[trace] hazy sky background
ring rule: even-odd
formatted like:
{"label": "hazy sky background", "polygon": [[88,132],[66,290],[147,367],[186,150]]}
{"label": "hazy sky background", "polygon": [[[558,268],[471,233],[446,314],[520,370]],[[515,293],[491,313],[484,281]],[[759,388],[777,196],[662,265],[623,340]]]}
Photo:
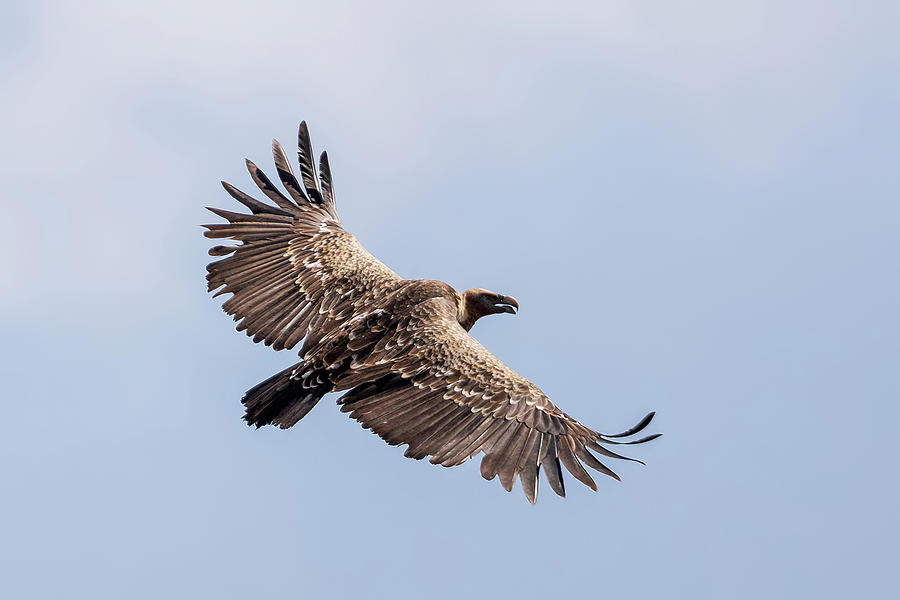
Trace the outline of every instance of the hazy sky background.
{"label": "hazy sky background", "polygon": [[[559,597],[709,598],[886,597],[896,586],[899,489],[896,444],[900,391],[900,117],[900,11],[896,2],[506,2],[499,3],[179,2],[13,2],[0,12],[3,235],[0,286],[3,433],[0,437],[0,594],[8,598],[448,598]],[[240,421],[242,392],[295,360],[250,342],[205,292],[207,205],[235,208],[218,183],[222,178],[250,190],[244,156],[271,170],[270,139],[292,144],[301,118],[309,121],[315,147],[329,149],[340,215],[368,249],[403,276],[440,278],[459,288],[485,287],[518,297],[522,313],[480,321],[473,334],[572,415],[598,430],[623,430],[654,409],[663,439],[633,452],[649,465],[615,464],[624,481],[602,480],[597,494],[571,480],[568,499],[558,499],[543,481],[538,506],[480,477],[477,460],[451,470],[409,460],[337,411],[330,396],[293,430],[251,430]]]}

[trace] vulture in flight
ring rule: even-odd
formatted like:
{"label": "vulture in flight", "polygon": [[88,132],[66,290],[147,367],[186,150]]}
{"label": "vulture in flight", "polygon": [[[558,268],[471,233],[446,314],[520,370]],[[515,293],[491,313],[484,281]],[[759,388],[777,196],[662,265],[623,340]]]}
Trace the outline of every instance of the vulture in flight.
{"label": "vulture in flight", "polygon": [[630,429],[614,436],[597,433],[563,412],[532,382],[510,369],[468,333],[478,319],[487,315],[516,312],[519,303],[512,297],[477,288],[461,293],[442,281],[403,279],[365,250],[356,238],[343,228],[335,207],[333,183],[327,154],[323,151],[316,169],[306,122],[299,128],[299,180],[279,142],[273,141],[274,163],[286,195],[251,160],[246,162],[251,178],[271,203],[261,201],[223,181],[224,189],[251,213],[208,208],[228,223],[206,225],[206,237],[233,239],[237,245],[216,245],[208,253],[220,258],[207,266],[208,291],[230,295],[222,308],[238,322],[237,329],[277,350],[290,349],[301,343],[299,362],[250,389],[243,398],[248,425],[291,428],[328,392],[345,392],[338,401],[342,410],[392,445],[407,444],[405,456],[449,467],[459,465],[482,452],[481,473],[488,481],[498,475],[503,487],[510,492],[517,477],[529,502],[536,502],[541,468],[554,492],[564,497],[563,467],[584,485],[598,489],[586,467],[619,479],[597,456],[626,460],[607,446],[647,442],[660,434],[627,441],[650,423],[652,412]]}

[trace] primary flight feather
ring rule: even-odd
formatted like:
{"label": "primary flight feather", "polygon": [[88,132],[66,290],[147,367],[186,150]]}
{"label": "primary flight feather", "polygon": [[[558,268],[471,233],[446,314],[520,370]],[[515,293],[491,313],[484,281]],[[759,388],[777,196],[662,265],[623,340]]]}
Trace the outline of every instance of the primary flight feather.
{"label": "primary flight feather", "polygon": [[306,122],[298,129],[299,180],[279,142],[273,142],[274,161],[286,195],[252,162],[246,161],[252,179],[272,204],[258,200],[223,181],[224,189],[252,214],[209,208],[228,223],[207,225],[206,237],[234,239],[238,244],[210,248],[210,255],[225,257],[208,265],[208,290],[231,295],[222,308],[238,322],[237,329],[281,351],[303,343],[299,353],[301,361],[252,388],[244,395],[245,419],[250,425],[292,427],[328,392],[346,392],[338,401],[344,411],[392,445],[408,444],[405,456],[453,467],[482,452],[481,474],[488,480],[497,476],[509,492],[518,477],[528,501],[536,502],[540,469],[557,495],[565,496],[562,465],[577,479],[596,491],[596,485],[584,465],[618,480],[618,476],[595,456],[628,459],[608,449],[607,445],[644,443],[660,434],[624,442],[648,426],[653,412],[628,431],[614,435],[601,435],[560,411],[538,387],[506,366],[468,333],[478,319],[489,314],[517,312],[516,299],[479,288],[460,293],[441,281],[403,279],[366,251],[353,235],[343,229],[335,208],[333,184],[327,154],[323,152],[316,169]]}

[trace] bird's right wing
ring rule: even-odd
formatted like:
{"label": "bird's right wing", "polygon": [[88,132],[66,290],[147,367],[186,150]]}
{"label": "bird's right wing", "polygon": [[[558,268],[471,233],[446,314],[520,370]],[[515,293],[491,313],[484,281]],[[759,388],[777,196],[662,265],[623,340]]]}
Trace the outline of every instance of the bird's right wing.
{"label": "bird's right wing", "polygon": [[229,223],[206,225],[208,238],[228,238],[240,242],[237,246],[214,246],[208,253],[227,257],[207,265],[208,290],[232,294],[222,308],[238,322],[237,330],[245,330],[256,342],[263,341],[277,349],[290,349],[306,337],[317,339],[355,313],[357,307],[389,293],[403,280],[364,249],[355,237],[343,229],[335,209],[332,180],[327,154],[322,152],[317,176],[307,127],[304,121],[299,129],[298,152],[302,185],[295,176],[285,153],[278,141],[273,141],[273,152],[278,175],[290,198],[282,193],[255,164],[248,160],[247,166],[253,180],[275,206],[259,201],[224,181],[225,190],[250,210],[252,215],[213,208],[208,210],[226,219]]}
{"label": "bird's right wing", "polygon": [[[455,306],[445,298],[433,298],[414,307],[409,313],[398,318],[386,335],[360,321],[358,330],[348,329],[350,372],[341,383],[342,388],[357,386],[341,398],[342,409],[392,445],[409,444],[405,456],[420,459],[430,455],[432,463],[453,467],[482,452],[481,473],[488,480],[498,475],[504,488],[510,491],[517,477],[521,480],[523,490],[531,503],[536,501],[539,471],[542,467],[554,492],[565,495],[561,465],[586,486],[598,489],[584,465],[615,478],[619,477],[591,453],[618,459],[627,458],[609,450],[605,445],[638,444],[657,438],[658,434],[631,441],[622,440],[643,430],[654,416],[652,412],[629,430],[617,435],[603,435],[587,427],[557,408],[537,386],[505,365],[458,324]],[[345,358],[337,351],[325,361],[337,363]],[[378,373],[379,379],[372,381],[372,373]]]}

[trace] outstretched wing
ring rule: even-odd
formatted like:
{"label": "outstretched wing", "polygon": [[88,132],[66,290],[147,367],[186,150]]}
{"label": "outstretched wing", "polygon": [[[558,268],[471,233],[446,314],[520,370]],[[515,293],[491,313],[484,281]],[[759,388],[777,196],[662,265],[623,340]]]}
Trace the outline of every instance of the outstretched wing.
{"label": "outstretched wing", "polygon": [[251,177],[263,193],[275,206],[259,201],[226,182],[222,182],[227,192],[250,210],[251,215],[213,208],[208,209],[227,220],[226,224],[205,225],[208,238],[230,238],[240,244],[212,247],[210,255],[227,257],[207,265],[208,290],[233,294],[222,306],[256,342],[263,341],[277,349],[289,349],[308,336],[308,342],[318,338],[354,313],[357,307],[390,292],[402,279],[366,251],[356,238],[342,228],[335,209],[331,173],[326,153],[322,153],[317,176],[307,127],[304,121],[299,130],[298,151],[302,185],[294,174],[284,151],[278,141],[273,141],[273,152],[277,173],[288,195],[283,194],[253,162],[246,161]]}
{"label": "outstretched wing", "polygon": [[538,387],[506,366],[460,326],[456,318],[456,308],[445,298],[435,298],[419,304],[398,322],[392,332],[376,342],[364,361],[353,364],[345,382],[356,380],[353,373],[380,372],[379,380],[359,385],[339,399],[342,409],[392,445],[409,444],[405,456],[420,459],[430,455],[432,463],[453,467],[482,452],[481,473],[488,480],[498,475],[504,488],[510,491],[517,476],[529,501],[536,502],[539,470],[543,468],[552,489],[561,496],[565,495],[561,465],[577,479],[595,490],[597,486],[583,465],[618,479],[592,452],[606,457],[628,459],[607,449],[605,445],[642,443],[656,438],[659,434],[628,442],[619,440],[642,431],[653,417],[653,412],[631,429],[618,435],[601,435],[560,411]]}

